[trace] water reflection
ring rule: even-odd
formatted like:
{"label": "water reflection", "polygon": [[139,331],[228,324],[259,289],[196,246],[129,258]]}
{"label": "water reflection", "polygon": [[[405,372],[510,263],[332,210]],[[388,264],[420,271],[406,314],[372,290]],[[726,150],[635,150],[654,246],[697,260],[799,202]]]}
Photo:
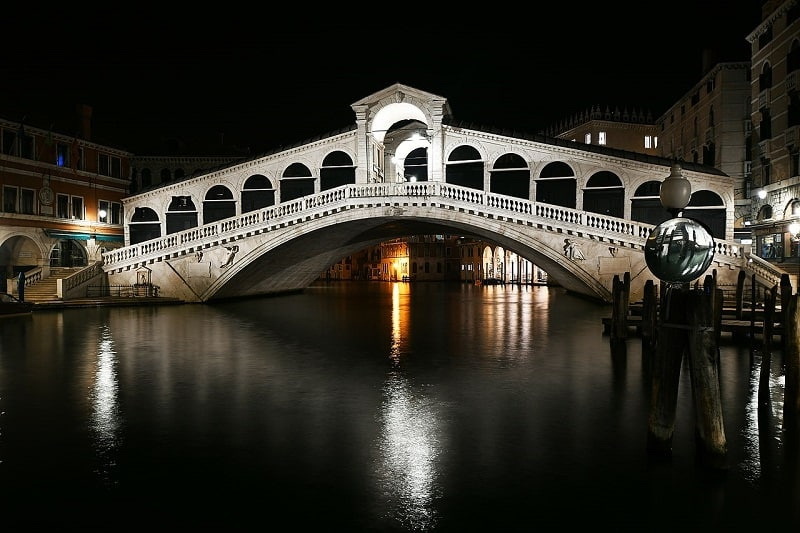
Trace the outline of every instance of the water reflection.
{"label": "water reflection", "polygon": [[[775,447],[780,441],[778,437],[782,430],[782,422],[784,377],[781,373],[781,363],[768,353],[763,353],[756,351],[750,369],[748,399],[745,409],[746,419],[742,433],[744,440],[744,456],[740,466],[744,479],[753,484],[761,483],[764,472],[770,472],[776,465]],[[765,356],[771,358],[769,373],[762,376],[762,360]],[[760,390],[766,386],[769,390]]]}
{"label": "water reflection", "polygon": [[409,323],[409,303],[408,284],[394,283],[392,293],[392,328],[390,356],[393,365],[382,388],[383,398],[380,415],[380,434],[378,446],[380,460],[378,477],[382,493],[388,501],[386,506],[388,519],[397,522],[406,530],[431,530],[438,520],[433,501],[439,494],[437,483],[437,465],[441,450],[439,435],[440,418],[435,401],[422,390],[416,390],[405,376],[401,368],[402,357],[406,353]]}
{"label": "water reflection", "polygon": [[111,333],[107,324],[100,327],[100,333],[97,345],[97,365],[95,373],[95,378],[90,398],[92,407],[90,426],[94,440],[94,446],[100,461],[98,473],[104,481],[111,482],[111,471],[114,466],[114,453],[118,445],[120,426],[120,413],[118,396],[119,388],[117,372],[117,356],[114,346]]}

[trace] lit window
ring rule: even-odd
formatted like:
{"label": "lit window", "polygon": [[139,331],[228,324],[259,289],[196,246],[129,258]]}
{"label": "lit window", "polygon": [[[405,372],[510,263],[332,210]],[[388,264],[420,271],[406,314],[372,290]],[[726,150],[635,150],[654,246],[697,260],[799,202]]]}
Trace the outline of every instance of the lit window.
{"label": "lit window", "polygon": [[606,132],[602,131],[598,133],[598,144],[601,145],[606,145]]}
{"label": "lit window", "polygon": [[653,140],[652,136],[648,136],[650,135],[644,137],[644,147],[647,149],[653,148],[653,144],[652,140]]}
{"label": "lit window", "polygon": [[586,133],[585,136],[585,141],[584,139],[585,144],[591,144],[591,133]]}

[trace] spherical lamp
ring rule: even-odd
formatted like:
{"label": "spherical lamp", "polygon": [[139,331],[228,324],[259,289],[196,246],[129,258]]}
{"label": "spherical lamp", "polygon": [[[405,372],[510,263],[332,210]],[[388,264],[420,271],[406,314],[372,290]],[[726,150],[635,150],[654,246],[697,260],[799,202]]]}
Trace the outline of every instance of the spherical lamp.
{"label": "spherical lamp", "polygon": [[713,259],[715,251],[715,244],[713,238],[703,225],[697,221],[686,218],[674,218],[666,221],[657,226],[650,234],[645,244],[645,260],[651,271],[660,279],[669,283],[687,283],[697,278],[707,270]]}

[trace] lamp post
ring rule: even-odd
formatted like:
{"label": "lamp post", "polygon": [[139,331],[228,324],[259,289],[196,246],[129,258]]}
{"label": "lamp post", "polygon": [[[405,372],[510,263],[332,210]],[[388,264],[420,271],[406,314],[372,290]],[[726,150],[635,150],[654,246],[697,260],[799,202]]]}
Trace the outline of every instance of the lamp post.
{"label": "lamp post", "polygon": [[707,269],[713,259],[715,245],[711,236],[704,226],[695,220],[680,216],[682,211],[689,203],[691,196],[691,184],[682,174],[680,165],[676,163],[671,166],[671,172],[662,183],[660,189],[660,201],[673,217],[661,223],[652,230],[645,244],[645,259],[650,270],[660,279],[667,283],[667,290],[674,284],[687,283],[697,278]]}
{"label": "lamp post", "polygon": [[692,394],[696,405],[696,432],[700,456],[714,467],[725,468],[727,447],[724,433],[718,380],[716,336],[714,329],[715,299],[719,298],[718,288],[705,286],[701,291],[688,291],[688,283],[700,276],[711,264],[715,251],[714,240],[704,225],[694,219],[681,217],[681,212],[689,203],[691,196],[691,184],[683,177],[680,165],[672,164],[671,173],[662,183],[660,189],[660,201],[673,217],[658,225],[652,230],[645,243],[645,260],[651,271],[665,283],[653,362],[653,381],[648,433],[648,449],[659,454],[670,454],[681,370],[684,353],[688,354],[691,371]]}
{"label": "lamp post", "polygon": [[789,224],[788,229],[789,233],[791,234],[792,238],[796,239],[800,237],[800,222],[795,221]]}
{"label": "lamp post", "polygon": [[794,221],[789,224],[788,229],[790,234],[792,250],[791,256],[795,256],[800,257],[800,222]]}

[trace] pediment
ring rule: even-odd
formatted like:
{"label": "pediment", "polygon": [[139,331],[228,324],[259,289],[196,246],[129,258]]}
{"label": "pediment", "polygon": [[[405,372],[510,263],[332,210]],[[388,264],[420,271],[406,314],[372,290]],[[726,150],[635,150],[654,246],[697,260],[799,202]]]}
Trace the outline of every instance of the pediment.
{"label": "pediment", "polygon": [[376,92],[351,104],[351,107],[364,106],[370,107],[387,101],[401,102],[414,100],[422,102],[442,102],[444,114],[449,116],[451,112],[445,97],[417,89],[400,83],[397,83],[382,90]]}

